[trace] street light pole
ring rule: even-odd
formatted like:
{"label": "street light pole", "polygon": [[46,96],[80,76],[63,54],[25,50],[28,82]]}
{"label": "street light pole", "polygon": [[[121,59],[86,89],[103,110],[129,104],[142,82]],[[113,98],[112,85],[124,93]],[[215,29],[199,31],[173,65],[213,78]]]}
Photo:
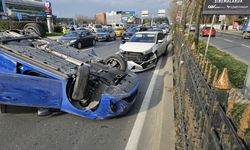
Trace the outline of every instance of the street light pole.
{"label": "street light pole", "polygon": [[190,22],[189,23],[188,36],[190,34],[191,26],[191,25],[193,21],[194,10],[191,15]]}
{"label": "street light pole", "polygon": [[206,47],[205,52],[204,58],[206,58],[207,54],[210,41],[213,27],[215,19],[215,15],[213,15],[213,17],[211,27],[209,33],[209,37],[208,38]]}

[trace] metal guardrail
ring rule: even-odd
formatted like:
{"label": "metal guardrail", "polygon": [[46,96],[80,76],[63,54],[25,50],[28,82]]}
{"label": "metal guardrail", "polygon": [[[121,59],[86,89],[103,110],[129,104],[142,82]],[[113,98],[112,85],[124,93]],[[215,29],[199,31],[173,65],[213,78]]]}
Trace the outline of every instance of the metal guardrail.
{"label": "metal guardrail", "polygon": [[247,149],[244,142],[240,139],[234,126],[234,125],[226,115],[225,108],[225,104],[228,99],[228,93],[225,91],[221,91],[214,88],[210,85],[200,68],[198,63],[193,56],[191,51],[188,47],[182,35],[176,32],[174,42],[175,46],[174,55],[174,63],[176,94],[178,106],[177,112],[179,121],[179,131],[182,145],[181,149],[187,150],[185,149],[220,150],[245,150]]}

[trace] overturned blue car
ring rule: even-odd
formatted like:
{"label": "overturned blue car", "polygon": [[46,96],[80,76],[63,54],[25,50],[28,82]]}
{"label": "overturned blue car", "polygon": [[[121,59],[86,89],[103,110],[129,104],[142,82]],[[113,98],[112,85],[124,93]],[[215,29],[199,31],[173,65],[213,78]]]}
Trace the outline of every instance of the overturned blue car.
{"label": "overturned blue car", "polygon": [[88,54],[68,46],[60,44],[54,41],[33,36],[18,36],[7,31],[0,32],[0,104],[2,113],[7,113],[7,107],[10,105],[40,108],[50,110],[58,110],[91,119],[100,119],[111,118],[126,114],[130,109],[136,99],[139,87],[139,81],[136,75],[128,70],[124,69],[124,64],[119,56],[112,56],[107,60],[103,60],[97,57],[93,54]]}

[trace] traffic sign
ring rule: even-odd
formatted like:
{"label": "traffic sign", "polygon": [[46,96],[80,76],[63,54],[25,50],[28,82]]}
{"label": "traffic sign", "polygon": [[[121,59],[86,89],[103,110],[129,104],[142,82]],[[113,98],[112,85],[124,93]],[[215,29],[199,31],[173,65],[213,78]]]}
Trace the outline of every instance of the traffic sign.
{"label": "traffic sign", "polygon": [[149,15],[149,11],[148,10],[145,10],[141,11],[141,16],[144,17],[148,17]]}
{"label": "traffic sign", "polygon": [[222,21],[226,19],[226,15],[220,15],[219,17],[219,21]]}
{"label": "traffic sign", "polygon": [[250,0],[205,0],[203,10],[203,14],[207,14],[222,15],[231,15],[250,14]]}
{"label": "traffic sign", "polygon": [[19,21],[22,20],[22,13],[17,13],[16,15]]}

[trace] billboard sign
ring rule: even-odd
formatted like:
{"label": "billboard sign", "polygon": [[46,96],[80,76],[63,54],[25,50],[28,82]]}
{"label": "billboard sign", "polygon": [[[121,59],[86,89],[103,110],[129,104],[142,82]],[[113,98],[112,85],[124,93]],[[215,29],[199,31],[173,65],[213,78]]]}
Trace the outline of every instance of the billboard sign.
{"label": "billboard sign", "polygon": [[166,15],[166,10],[165,9],[162,9],[158,10],[158,16],[161,17],[165,17]]}
{"label": "billboard sign", "polygon": [[52,12],[51,2],[47,1],[46,1],[44,5],[45,7],[45,13],[49,15],[53,13]]}
{"label": "billboard sign", "polygon": [[149,11],[148,10],[145,10],[141,11],[141,16],[144,17],[148,17],[149,15]]}
{"label": "billboard sign", "polygon": [[250,0],[205,0],[203,10],[203,14],[224,15],[239,15],[250,14]]}

